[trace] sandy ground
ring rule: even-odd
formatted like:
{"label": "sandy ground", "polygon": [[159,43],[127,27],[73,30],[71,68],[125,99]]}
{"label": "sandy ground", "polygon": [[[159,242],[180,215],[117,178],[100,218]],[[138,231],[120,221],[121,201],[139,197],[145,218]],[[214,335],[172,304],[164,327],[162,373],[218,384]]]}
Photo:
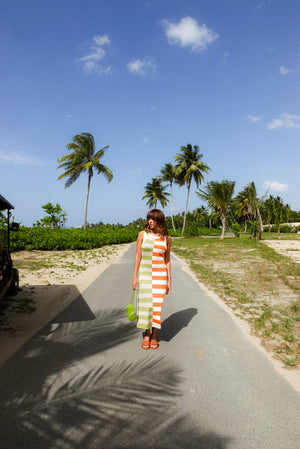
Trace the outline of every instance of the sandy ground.
{"label": "sandy ground", "polygon": [[263,240],[263,243],[274,249],[281,254],[289,257],[293,259],[295,262],[300,263],[300,241],[298,240]]}
{"label": "sandy ground", "polygon": [[[63,258],[63,263],[53,263],[54,267],[42,266],[34,270],[23,268],[20,283],[21,291],[10,301],[10,305],[5,312],[5,318],[0,327],[0,364],[2,363],[30,338],[59,313],[93,282],[108,266],[118,258],[129,248],[129,244],[115,245],[108,252],[101,250],[90,251],[90,258],[85,251],[85,260],[79,258],[83,255],[78,252],[76,261],[74,252],[58,252],[54,254],[59,258]],[[198,281],[196,277],[184,260],[176,256],[184,270],[188,272],[210,296],[214,300],[231,315],[232,319],[236,322],[246,336],[252,340],[253,344],[268,357],[278,372],[300,393],[300,370],[287,370],[264,349],[258,337],[251,335],[250,327],[247,322],[237,317],[224,301]],[[273,240],[263,242],[269,246],[300,263],[300,241]],[[13,256],[16,261],[30,258],[47,260],[47,255],[52,258],[54,253],[38,252],[23,252]],[[86,264],[83,270],[79,268]]]}

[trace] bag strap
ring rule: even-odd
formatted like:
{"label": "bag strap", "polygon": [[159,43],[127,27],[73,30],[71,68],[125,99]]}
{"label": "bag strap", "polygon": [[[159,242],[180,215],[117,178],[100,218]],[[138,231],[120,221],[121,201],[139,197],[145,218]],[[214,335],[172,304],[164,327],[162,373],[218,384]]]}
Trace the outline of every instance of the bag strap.
{"label": "bag strap", "polygon": [[136,306],[137,294],[137,288],[134,290],[133,291],[131,301],[131,305],[133,302],[134,300],[134,310],[136,310]]}

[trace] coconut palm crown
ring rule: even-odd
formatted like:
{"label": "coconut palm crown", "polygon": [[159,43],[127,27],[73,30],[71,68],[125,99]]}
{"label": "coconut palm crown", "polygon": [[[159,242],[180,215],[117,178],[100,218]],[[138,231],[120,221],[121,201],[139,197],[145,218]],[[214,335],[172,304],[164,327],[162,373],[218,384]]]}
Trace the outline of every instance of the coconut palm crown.
{"label": "coconut palm crown", "polygon": [[148,198],[148,200],[146,204],[150,207],[152,207],[156,208],[157,206],[157,202],[160,202],[162,207],[164,208],[168,202],[169,201],[167,197],[170,194],[166,192],[165,191],[167,187],[162,184],[162,180],[159,178],[152,178],[152,181],[148,183],[145,187],[145,192],[142,198],[143,199]]}

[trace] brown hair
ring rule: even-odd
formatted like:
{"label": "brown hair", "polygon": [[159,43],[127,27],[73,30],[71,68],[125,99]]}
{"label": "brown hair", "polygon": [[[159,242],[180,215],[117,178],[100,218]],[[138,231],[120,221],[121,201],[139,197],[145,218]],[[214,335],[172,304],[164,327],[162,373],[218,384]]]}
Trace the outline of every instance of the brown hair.
{"label": "brown hair", "polygon": [[155,221],[156,225],[155,232],[161,236],[168,235],[168,232],[164,214],[161,210],[157,209],[151,209],[147,214],[147,221],[145,225],[145,231],[147,232],[151,232],[150,225],[149,227],[148,221],[151,219]]}

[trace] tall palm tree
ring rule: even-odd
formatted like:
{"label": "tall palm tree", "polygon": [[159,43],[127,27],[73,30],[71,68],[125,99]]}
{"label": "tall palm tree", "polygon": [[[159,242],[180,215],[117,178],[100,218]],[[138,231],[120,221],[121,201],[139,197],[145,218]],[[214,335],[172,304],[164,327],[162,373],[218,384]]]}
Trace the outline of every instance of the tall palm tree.
{"label": "tall palm tree", "polygon": [[176,179],[176,171],[174,166],[170,163],[166,163],[164,167],[161,170],[161,174],[160,178],[165,182],[168,182],[170,187],[170,202],[171,214],[172,226],[174,230],[175,231],[176,231],[175,224],[174,226],[173,209],[173,203],[172,199],[173,199],[172,187],[173,183]]}
{"label": "tall palm tree", "polygon": [[234,190],[235,185],[234,181],[224,180],[220,182],[213,181],[209,182],[204,189],[200,189],[196,192],[200,198],[207,202],[209,208],[213,210],[221,216],[222,226],[221,239],[223,239],[225,231],[226,223],[226,212],[231,201]]}
{"label": "tall palm tree", "polygon": [[93,176],[94,169],[99,174],[103,174],[107,181],[111,182],[113,175],[112,171],[106,166],[100,163],[100,160],[104,155],[109,146],[106,146],[96,152],[95,143],[93,135],[89,133],[82,133],[78,135],[73,136],[73,142],[69,143],[66,148],[72,151],[70,154],[64,155],[59,158],[58,159],[59,166],[56,168],[62,168],[66,170],[58,179],[67,178],[65,184],[65,188],[69,187],[80,177],[81,173],[88,171],[88,182],[85,202],[84,221],[84,229],[86,228],[87,220],[87,210],[91,179]]}
{"label": "tall palm tree", "polygon": [[148,183],[145,187],[145,191],[144,195],[142,199],[148,198],[147,205],[149,205],[149,207],[153,207],[153,205],[155,209],[157,206],[157,202],[160,202],[162,207],[164,208],[168,202],[169,201],[167,197],[170,194],[166,192],[165,191],[167,187],[162,185],[162,180],[159,178],[152,178],[152,181]]}
{"label": "tall palm tree", "polygon": [[175,165],[177,182],[181,185],[185,184],[187,188],[187,194],[182,233],[183,235],[185,229],[187,209],[188,205],[191,184],[193,180],[198,188],[201,183],[204,179],[203,173],[207,173],[210,169],[206,164],[201,161],[203,154],[200,154],[198,146],[192,146],[191,144],[187,144],[187,146],[182,146],[180,152],[175,157],[176,167]]}

